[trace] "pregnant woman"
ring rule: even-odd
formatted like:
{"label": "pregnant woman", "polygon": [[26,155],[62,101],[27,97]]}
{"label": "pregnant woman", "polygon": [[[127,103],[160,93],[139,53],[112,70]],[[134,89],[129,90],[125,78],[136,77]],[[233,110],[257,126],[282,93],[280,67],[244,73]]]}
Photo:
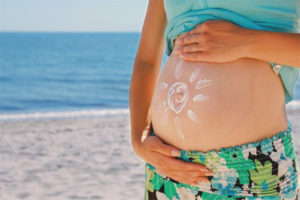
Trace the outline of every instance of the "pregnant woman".
{"label": "pregnant woman", "polygon": [[[257,199],[288,199],[293,200],[297,199],[298,183],[298,171],[292,136],[293,131],[291,122],[287,118],[285,105],[294,98],[294,86],[297,79],[300,66],[300,6],[300,0],[149,0],[148,7],[135,60],[130,87],[130,108],[132,145],[136,154],[145,161],[145,199],[173,200],[178,199],[188,200]],[[169,57],[160,74],[162,56],[165,48]]]}

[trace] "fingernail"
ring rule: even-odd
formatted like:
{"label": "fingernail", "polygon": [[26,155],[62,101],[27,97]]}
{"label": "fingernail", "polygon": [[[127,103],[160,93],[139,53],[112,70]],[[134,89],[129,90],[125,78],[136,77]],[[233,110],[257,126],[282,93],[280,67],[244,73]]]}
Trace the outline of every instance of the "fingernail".
{"label": "fingernail", "polygon": [[171,152],[172,155],[175,156],[180,156],[182,154],[177,150],[173,149]]}
{"label": "fingernail", "polygon": [[198,181],[198,185],[202,185],[201,184],[209,182],[210,181],[204,180],[202,181]]}
{"label": "fingernail", "polygon": [[209,169],[205,168],[200,170],[203,170],[201,171],[212,173]]}
{"label": "fingernail", "polygon": [[213,173],[209,172],[204,174],[207,176],[213,176]]}

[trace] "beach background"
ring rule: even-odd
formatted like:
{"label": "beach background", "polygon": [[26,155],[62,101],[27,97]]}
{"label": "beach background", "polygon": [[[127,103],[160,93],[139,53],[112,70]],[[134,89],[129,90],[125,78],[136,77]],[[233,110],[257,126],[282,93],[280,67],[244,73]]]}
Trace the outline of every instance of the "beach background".
{"label": "beach background", "polygon": [[[144,196],[144,161],[137,157],[131,146],[129,112],[129,86],[134,59],[137,50],[141,27],[134,19],[143,20],[147,1],[135,1],[119,7],[115,1],[111,1],[112,7],[105,5],[110,3],[91,1],[83,6],[76,0],[71,3],[66,1],[49,0],[38,3],[31,1],[3,0],[1,4],[0,31],[0,200],[28,199],[33,200],[61,199],[84,200],[141,200]],[[295,99],[287,105],[288,119],[292,122],[296,153],[300,162],[300,80],[298,80],[295,90],[296,94]],[[112,12],[121,13],[127,11],[122,17],[113,18]],[[135,27],[135,31],[124,31],[123,27]],[[33,2],[37,9],[24,9]],[[139,11],[133,12],[136,5],[143,5]],[[109,25],[120,28],[120,30],[108,29]],[[94,27],[103,27],[93,32],[88,32]],[[167,59],[164,54],[162,68]]]}
{"label": "beach background", "polygon": [[[137,49],[140,33],[0,33],[1,54],[0,59],[0,185],[0,199],[94,199],[115,200],[142,199],[144,194],[144,161],[137,157],[131,146],[128,96],[130,79],[133,66],[134,57]],[[300,80],[296,87],[296,100],[287,105],[288,117],[292,123],[294,130],[296,152],[300,156]],[[163,63],[167,60],[164,56]]]}

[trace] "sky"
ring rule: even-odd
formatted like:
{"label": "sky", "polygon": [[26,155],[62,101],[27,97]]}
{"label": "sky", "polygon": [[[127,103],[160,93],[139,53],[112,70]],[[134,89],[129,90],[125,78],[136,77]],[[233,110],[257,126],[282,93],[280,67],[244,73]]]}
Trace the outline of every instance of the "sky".
{"label": "sky", "polygon": [[0,31],[81,31],[86,32],[84,31],[98,32],[102,31],[107,32],[141,32],[142,27],[147,8],[148,0],[67,0],[0,0]]}

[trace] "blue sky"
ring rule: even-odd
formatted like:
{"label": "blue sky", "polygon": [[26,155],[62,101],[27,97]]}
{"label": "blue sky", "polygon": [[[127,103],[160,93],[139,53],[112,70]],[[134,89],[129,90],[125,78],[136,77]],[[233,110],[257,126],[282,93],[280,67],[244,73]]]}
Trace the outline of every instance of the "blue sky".
{"label": "blue sky", "polygon": [[65,0],[0,0],[0,31],[131,31],[141,31],[142,26],[146,11],[148,0]]}

